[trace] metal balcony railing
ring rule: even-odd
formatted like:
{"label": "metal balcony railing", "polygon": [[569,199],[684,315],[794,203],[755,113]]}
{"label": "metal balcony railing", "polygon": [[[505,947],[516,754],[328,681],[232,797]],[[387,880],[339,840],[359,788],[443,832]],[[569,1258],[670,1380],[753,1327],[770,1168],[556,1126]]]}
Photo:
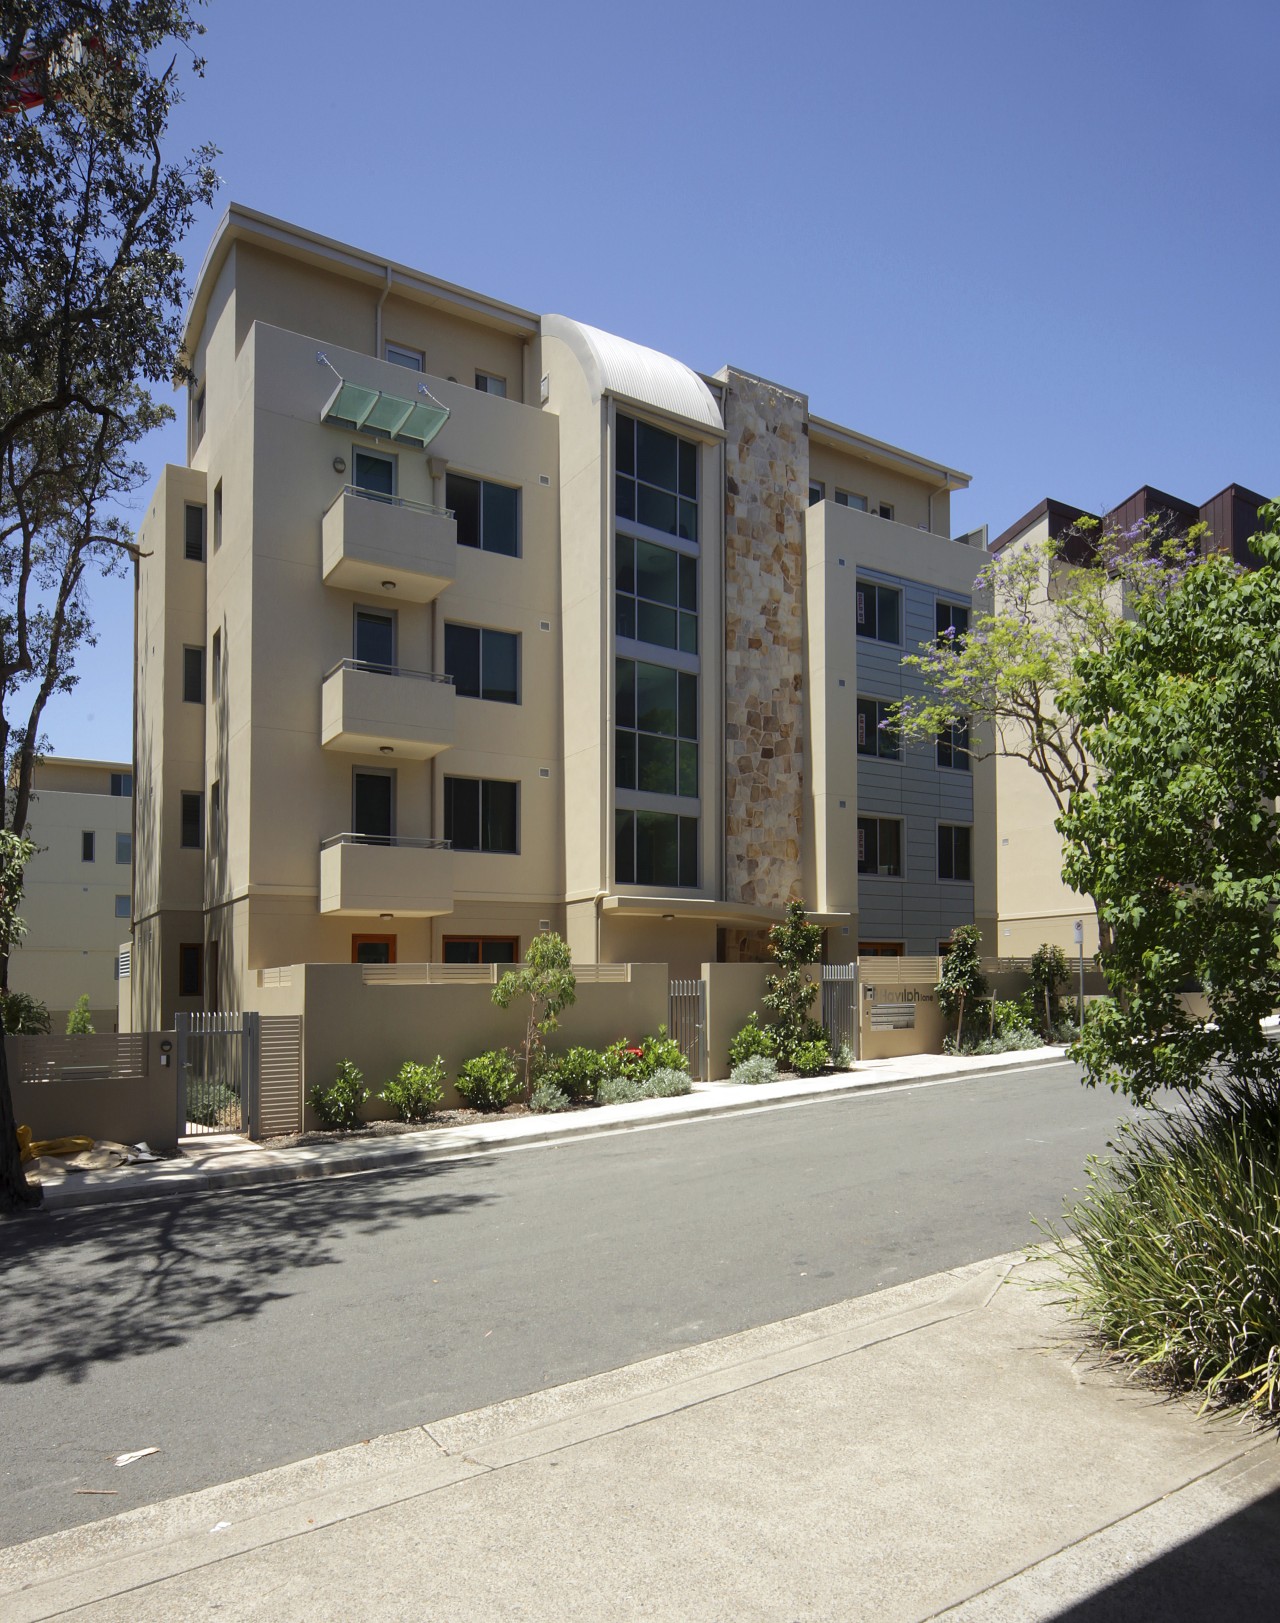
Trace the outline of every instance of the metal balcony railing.
{"label": "metal balcony railing", "polygon": [[327,511],[331,510],[346,496],[358,497],[385,505],[403,508],[432,516],[451,519],[455,517],[454,511],[445,507],[413,500],[346,483],[339,491]]}
{"label": "metal balcony railing", "polygon": [[447,674],[421,671],[352,658],[343,658],[325,673],[325,681],[343,669],[397,677],[411,678],[453,686],[455,677]]}
{"label": "metal balcony railing", "polygon": [[452,840],[408,836],[371,834],[354,831],[347,831],[325,838],[321,843],[321,851],[342,845],[359,845],[410,848],[432,850],[452,850]]}

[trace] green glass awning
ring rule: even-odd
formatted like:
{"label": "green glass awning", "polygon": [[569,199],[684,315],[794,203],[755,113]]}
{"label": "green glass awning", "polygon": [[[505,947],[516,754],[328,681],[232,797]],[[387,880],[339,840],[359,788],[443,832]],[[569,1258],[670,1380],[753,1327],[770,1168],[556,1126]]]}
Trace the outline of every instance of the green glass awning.
{"label": "green glass awning", "polygon": [[433,440],[450,416],[450,410],[432,397],[423,385],[419,385],[420,398],[416,399],[397,396],[340,379],[338,387],[322,411],[320,419],[357,431],[424,448]]}

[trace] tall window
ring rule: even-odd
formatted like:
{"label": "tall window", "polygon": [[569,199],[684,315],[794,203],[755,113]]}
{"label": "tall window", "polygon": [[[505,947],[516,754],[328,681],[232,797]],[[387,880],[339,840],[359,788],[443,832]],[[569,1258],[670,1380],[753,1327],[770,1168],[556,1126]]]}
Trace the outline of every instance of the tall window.
{"label": "tall window", "polygon": [[511,632],[445,623],[445,672],[453,676],[455,689],[459,695],[511,704],[519,704],[519,637]]}
{"label": "tall window", "polygon": [[115,860],[117,865],[129,865],[132,860],[132,834],[118,832],[115,837]]}
{"label": "tall window", "polygon": [[395,775],[393,771],[356,769],[353,773],[353,831],[367,843],[391,844],[394,835],[394,821]]}
{"label": "tall window", "polygon": [[618,635],[693,654],[698,652],[698,560],[655,543],[621,534],[617,536],[617,583],[616,610]]}
{"label": "tall window", "polygon": [[616,515],[693,542],[698,539],[697,486],[697,445],[652,425],[619,413],[616,418]]}
{"label": "tall window", "polygon": [[937,829],[938,843],[938,876],[940,880],[972,881],[972,828],[964,825],[939,824]]}
{"label": "tall window", "polygon": [[353,654],[358,662],[385,670],[396,668],[395,636],[396,624],[394,614],[356,608],[354,615]]}
{"label": "tall window", "polygon": [[446,504],[455,514],[458,544],[508,556],[518,556],[519,550],[519,489],[447,472],[446,477]]}
{"label": "tall window", "polygon": [[222,543],[223,525],[223,488],[222,483],[220,479],[215,486],[213,501],[213,546],[215,552],[220,549]]}
{"label": "tall window", "polygon": [[126,894],[115,894],[114,909],[115,917],[121,919],[128,919],[130,915],[130,896]]}
{"label": "tall window", "polygon": [[185,511],[184,553],[186,558],[193,561],[203,561],[205,554],[206,508],[202,505],[186,504]]}
{"label": "tall window", "polygon": [[857,818],[857,872],[862,875],[877,875],[887,877],[902,877],[902,824],[900,820],[889,818],[861,818]]}
{"label": "tall window", "polygon": [[825,485],[823,481],[810,480],[808,487],[808,505],[812,506],[822,502],[825,498]]}
{"label": "tall window", "polygon": [[183,848],[198,849],[203,845],[203,796],[201,792],[181,792],[181,836],[180,843]]}
{"label": "tall window", "polygon": [[110,776],[110,792],[111,796],[130,798],[133,793],[133,776],[131,772],[112,772]]}
{"label": "tall window", "polygon": [[204,683],[204,665],[205,651],[203,647],[186,646],[183,650],[183,698],[185,702],[200,704],[204,703],[205,696]]}
{"label": "tall window", "polygon": [[898,589],[859,579],[856,583],[856,631],[858,636],[895,644],[901,642],[901,593]]}
{"label": "tall window", "polygon": [[936,759],[938,767],[964,771],[971,771],[971,758],[968,752],[969,748],[970,733],[968,720],[953,722],[938,734],[936,745]]}
{"label": "tall window", "polygon": [[377,498],[388,499],[395,495],[396,465],[394,457],[357,448],[353,452],[352,485],[367,495]]}
{"label": "tall window", "polygon": [[900,760],[900,739],[897,730],[890,725],[888,717],[889,702],[861,696],[857,698],[857,754],[892,760]]}
{"label": "tall window", "polygon": [[216,849],[219,843],[221,834],[221,787],[220,780],[216,780],[211,784],[209,805],[210,837],[210,845]]}
{"label": "tall window", "polygon": [[616,813],[616,839],[615,866],[617,883],[686,888],[698,886],[698,819],[667,813],[618,809]]}
{"label": "tall window", "polygon": [[92,831],[82,831],[82,861],[90,863],[94,862],[96,858],[96,834]]}
{"label": "tall window", "polygon": [[211,674],[210,672],[212,698],[215,702],[221,697],[222,675],[222,642],[220,629],[215,629],[212,635],[211,644]]}
{"label": "tall window", "polygon": [[180,944],[179,949],[179,978],[178,995],[184,997],[201,997],[203,993],[203,944]]}
{"label": "tall window", "polygon": [[966,606],[937,599],[935,606],[935,617],[936,635],[939,643],[951,643],[955,646],[961,645],[967,636],[969,625],[969,610]]}
{"label": "tall window", "polygon": [[455,850],[518,854],[518,782],[445,777],[445,838],[451,841]]}
{"label": "tall window", "polygon": [[698,677],[648,662],[620,658],[616,661],[617,717],[616,750],[617,788],[694,797],[698,796]]}

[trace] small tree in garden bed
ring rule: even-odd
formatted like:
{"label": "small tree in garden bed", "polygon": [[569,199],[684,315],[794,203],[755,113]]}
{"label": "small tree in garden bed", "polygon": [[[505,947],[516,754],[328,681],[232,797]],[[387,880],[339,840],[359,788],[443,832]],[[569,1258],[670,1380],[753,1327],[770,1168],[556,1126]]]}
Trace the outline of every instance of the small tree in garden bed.
{"label": "small tree in garden bed", "polygon": [[89,994],[82,994],[67,1016],[66,1035],[77,1035],[94,1034],[95,1030],[91,1018]]}
{"label": "small tree in garden bed", "polygon": [[558,1028],[560,1014],[576,1001],[576,980],[572,972],[570,950],[556,932],[543,932],[532,939],[526,953],[524,968],[504,973],[491,995],[493,1003],[504,1010],[518,997],[527,996],[530,1004],[525,1039],[522,1047],[525,1090],[532,1092],[536,1055],[543,1049],[545,1036]]}
{"label": "small tree in garden bed", "polygon": [[361,1125],[361,1110],[371,1095],[371,1090],[365,1084],[363,1073],[352,1061],[345,1059],[339,1062],[334,1082],[328,1086],[317,1084],[308,1092],[307,1100],[324,1129],[350,1131]]}
{"label": "small tree in garden bed", "polygon": [[808,1013],[818,988],[804,973],[804,968],[819,961],[822,948],[822,929],[806,920],[803,903],[796,899],[788,903],[786,921],[772,927],[769,933],[770,951],[778,962],[780,974],[768,976],[764,1004],[774,1015],[772,1034],[775,1040],[775,1053],[789,1063],[795,1050],[824,1038],[823,1028]]}
{"label": "small tree in garden bed", "polygon": [[974,925],[956,927],[952,932],[950,949],[944,959],[941,978],[936,988],[939,1007],[945,1018],[956,1018],[957,1024],[954,1041],[956,1050],[962,1047],[965,1007],[970,1007],[988,995],[988,984],[980,968],[979,955],[980,930]]}
{"label": "small tree in garden bed", "polygon": [[1033,954],[1030,963],[1031,989],[1036,1020],[1043,1020],[1043,1030],[1046,1037],[1051,1037],[1060,1019],[1060,989],[1067,984],[1069,973],[1066,956],[1062,948],[1045,942]]}

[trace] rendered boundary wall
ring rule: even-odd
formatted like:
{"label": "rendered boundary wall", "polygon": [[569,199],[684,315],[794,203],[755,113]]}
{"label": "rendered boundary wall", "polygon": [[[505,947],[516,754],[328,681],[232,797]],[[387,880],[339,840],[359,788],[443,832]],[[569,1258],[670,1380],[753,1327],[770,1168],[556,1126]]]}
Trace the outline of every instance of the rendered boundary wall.
{"label": "rendered boundary wall", "polygon": [[[763,1002],[768,975],[778,973],[778,966],[773,962],[756,964],[704,963],[700,972],[707,986],[707,1043],[708,1080],[726,1079],[730,1075],[729,1047],[732,1040],[747,1022],[753,1011],[758,1013],[762,1024],[770,1024],[771,1017]],[[814,965],[804,972],[818,989],[809,1010],[815,1020],[821,1017],[821,965]]]}
{"label": "rendered boundary wall", "polygon": [[[490,983],[459,980],[430,985],[404,980],[365,980],[362,965],[312,963],[263,972],[268,984],[249,988],[247,1002],[264,1015],[293,1014],[302,1017],[304,1095],[315,1083],[331,1083],[339,1060],[352,1059],[375,1095],[407,1059],[429,1064],[439,1053],[448,1072],[443,1108],[455,1108],[461,1103],[452,1084],[462,1063],[497,1047],[518,1047],[524,1038],[528,1001],[519,999],[505,1012],[492,1005]],[[669,978],[666,964],[631,964],[627,980],[594,983],[579,980],[576,1002],[560,1018],[560,1028],[547,1042],[552,1053],[580,1045],[602,1048],[624,1036],[637,1041],[667,1023]],[[372,1096],[363,1110],[368,1119],[386,1118],[391,1112]],[[308,1109],[305,1123],[315,1125]]]}
{"label": "rendered boundary wall", "polygon": [[[92,1063],[96,1056],[85,1049],[85,1066],[47,1067],[43,1058],[49,1051],[49,1038],[8,1036],[4,1038],[16,1123],[30,1127],[35,1140],[80,1136],[132,1144],[145,1140],[156,1152],[173,1153],[177,1150],[178,1081],[173,1033],[152,1033],[134,1041],[144,1045],[137,1071],[105,1074],[111,1067]],[[58,1040],[94,1044],[96,1038]],[[163,1055],[160,1044],[167,1040],[170,1052]],[[24,1075],[40,1079],[23,1080]]]}

